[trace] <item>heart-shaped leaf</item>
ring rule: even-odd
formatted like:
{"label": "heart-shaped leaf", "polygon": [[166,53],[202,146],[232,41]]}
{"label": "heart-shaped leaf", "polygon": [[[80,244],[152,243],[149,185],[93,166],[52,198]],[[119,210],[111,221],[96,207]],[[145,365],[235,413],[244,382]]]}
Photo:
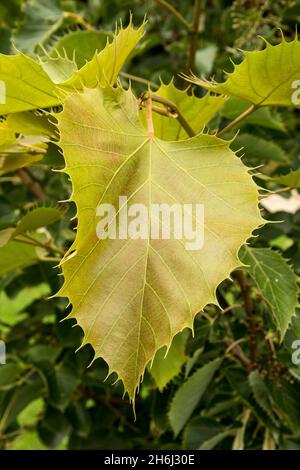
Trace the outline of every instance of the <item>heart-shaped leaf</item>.
{"label": "heart-shaped leaf", "polygon": [[[85,333],[83,344],[92,343],[96,357],[102,356],[108,363],[110,372],[117,372],[132,400],[146,366],[160,347],[170,345],[173,337],[186,327],[192,328],[195,314],[200,311],[209,303],[216,303],[216,288],[236,268],[241,265],[236,252],[262,221],[258,207],[258,190],[242,161],[229,149],[229,142],[204,134],[179,142],[166,142],[155,137],[140,123],[138,102],[130,91],[110,87],[105,89],[85,89],[82,94],[73,94],[66,98],[64,109],[57,117],[61,138],[60,143],[66,162],[65,172],[69,173],[73,186],[72,200],[77,204],[78,229],[76,239],[62,264],[65,282],[58,295],[68,297],[74,308],[70,315],[75,317]],[[192,251],[186,248],[186,238],[154,239],[149,236],[150,229],[156,222],[151,211],[152,204],[193,204],[200,204],[204,205],[204,247]],[[124,204],[119,207],[119,196],[126,196],[128,205],[139,203],[148,209],[148,231],[145,238],[134,238],[99,239],[96,232],[99,221],[95,210],[101,204],[111,204],[119,211],[109,223],[115,223],[120,228],[118,213],[124,209]],[[199,222],[198,233],[203,225],[196,216],[194,222]]]}

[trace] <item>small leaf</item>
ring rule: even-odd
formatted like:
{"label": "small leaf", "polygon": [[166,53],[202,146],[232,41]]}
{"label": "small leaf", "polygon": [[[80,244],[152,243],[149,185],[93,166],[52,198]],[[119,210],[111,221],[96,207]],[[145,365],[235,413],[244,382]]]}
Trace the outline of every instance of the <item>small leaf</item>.
{"label": "small leaf", "polygon": [[154,379],[160,391],[175,377],[179,374],[181,369],[187,358],[185,354],[185,347],[187,339],[187,330],[175,336],[175,337],[166,356],[166,348],[161,348],[156,354],[153,363],[149,369],[150,373]]}
{"label": "small leaf", "polygon": [[10,173],[18,169],[29,166],[43,159],[43,154],[37,154],[15,153],[11,153],[13,154],[0,155],[0,175],[7,174],[5,173]]}
{"label": "small leaf", "polygon": [[9,450],[47,450],[47,448],[40,439],[36,431],[25,431],[15,438],[12,443]]}
{"label": "small leaf", "polygon": [[31,305],[34,301],[45,297],[50,294],[50,289],[48,283],[42,283],[35,286],[31,286],[25,287],[19,291],[13,298],[8,297],[4,290],[0,292],[0,316],[3,321],[7,324],[12,325],[16,324],[24,319],[24,315],[22,315],[22,312],[25,312],[27,307]]}
{"label": "small leaf", "polygon": [[245,409],[242,416],[241,423],[242,421],[242,427],[237,430],[234,441],[233,440],[232,450],[244,450],[245,448],[245,443],[244,441],[247,424],[251,413],[250,409]]}
{"label": "small leaf", "polygon": [[48,398],[50,405],[62,411],[67,407],[76,388],[80,383],[78,371],[76,369],[74,365],[65,360],[65,361],[54,367],[48,362],[39,364],[38,367],[44,375],[48,390]]}
{"label": "small leaf", "polygon": [[29,231],[33,231],[41,227],[44,227],[52,224],[57,221],[61,218],[61,213],[58,209],[49,207],[37,207],[25,214],[22,218],[17,225],[15,230],[13,236],[16,236],[25,233]]}
{"label": "small leaf", "polygon": [[192,414],[206,390],[214,375],[222,363],[222,359],[215,359],[215,360],[207,364],[199,369],[183,383],[183,385],[178,389],[173,398],[169,412],[169,420],[175,435],[178,435]]}
{"label": "small leaf", "polygon": [[274,404],[271,399],[269,391],[261,376],[256,369],[249,374],[249,382],[253,392],[255,398],[258,404],[268,415],[276,425],[276,420],[273,411]]}
{"label": "small leaf", "polygon": [[255,163],[267,162],[271,160],[287,163],[289,161],[283,149],[276,143],[272,141],[264,139],[255,135],[244,133],[245,134],[238,135],[232,144],[232,148],[237,151],[240,150],[239,154],[245,155],[248,161]]}
{"label": "small leaf", "polygon": [[59,411],[49,407],[43,419],[39,422],[38,429],[39,436],[45,445],[51,448],[56,448],[62,445],[65,438],[67,437],[71,430],[71,426],[66,416]]}
{"label": "small leaf", "polygon": [[8,127],[15,133],[20,133],[24,135],[41,136],[52,136],[55,131],[55,127],[48,119],[47,115],[36,114],[33,112],[26,111],[28,112],[20,112],[11,114],[7,116],[6,122]]}
{"label": "small leaf", "polygon": [[0,231],[0,247],[6,245],[11,238],[13,233],[14,233],[15,229],[13,228],[7,228]]}
{"label": "small leaf", "polygon": [[287,187],[294,188],[300,188],[300,168],[298,169],[289,173],[285,175],[279,176],[272,178],[272,182],[277,182],[275,183],[281,184]]}
{"label": "small leaf", "polygon": [[69,80],[78,69],[76,63],[68,58],[58,55],[57,56],[44,58],[40,60],[40,64],[42,68],[47,74],[54,84],[60,84],[64,82]]}
{"label": "small leaf", "polygon": [[278,253],[272,250],[264,248],[252,248],[244,246],[240,253],[240,257],[243,262],[250,266],[247,269],[270,308],[276,326],[280,334],[282,340],[298,305],[298,294],[297,277],[284,258]]}
{"label": "small leaf", "polygon": [[4,246],[0,248],[0,257],[1,261],[0,268],[0,276],[13,271],[25,268],[36,263],[38,259],[38,255],[36,251],[35,247],[14,241],[10,241]]}
{"label": "small leaf", "polygon": [[[20,379],[21,374],[23,370],[21,366],[19,364],[15,363],[8,363],[10,364],[5,364],[0,366],[0,389],[11,387],[15,386],[17,381]],[[4,321],[2,317],[0,318]]]}
{"label": "small leaf", "polygon": [[79,30],[77,31],[73,31],[61,37],[54,43],[53,48],[50,53],[50,55],[55,57],[58,53],[62,56],[65,52],[71,61],[74,57],[79,69],[84,66],[86,62],[92,59],[96,51],[100,51],[105,48],[107,41],[107,33],[102,31],[93,31]]}
{"label": "small leaf", "polygon": [[36,381],[26,384],[16,388],[13,393],[10,397],[10,400],[6,408],[1,407],[0,414],[0,431],[2,432],[12,424],[18,417],[21,412],[34,400],[44,395],[44,383],[39,377]]}
{"label": "small leaf", "polygon": [[298,382],[291,384],[284,380],[280,380],[280,389],[277,384],[270,381],[268,389],[273,401],[274,401],[276,408],[281,414],[281,421],[286,421],[289,427],[290,427],[294,434],[299,435],[300,431],[300,416],[299,401],[300,385]]}
{"label": "small leaf", "polygon": [[253,394],[251,388],[249,384],[248,376],[244,370],[233,368],[227,368],[225,371],[225,375],[228,381],[231,386],[237,393],[239,397],[242,401],[251,411],[259,420],[263,426],[267,427],[272,433],[273,437],[278,438],[278,428],[269,417],[262,408],[258,407],[256,402],[253,398]]}
{"label": "small leaf", "polygon": [[37,423],[41,414],[43,413],[44,409],[44,403],[43,399],[39,398],[38,398],[34,400],[19,414],[18,418],[18,422],[21,427],[30,426],[35,426]]}
{"label": "small leaf", "polygon": [[190,420],[184,432],[184,448],[187,449],[197,450],[198,449],[203,449],[203,446],[206,450],[209,448],[211,449],[227,436],[229,431],[232,435],[232,430],[227,430],[227,433],[225,427],[217,421],[209,418],[203,417],[197,417]]}

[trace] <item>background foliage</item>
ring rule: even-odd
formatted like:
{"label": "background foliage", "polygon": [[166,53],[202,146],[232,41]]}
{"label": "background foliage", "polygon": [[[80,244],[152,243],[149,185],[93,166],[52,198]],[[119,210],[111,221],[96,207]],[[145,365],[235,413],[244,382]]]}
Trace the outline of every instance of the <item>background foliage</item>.
{"label": "background foliage", "polygon": [[[98,358],[88,369],[94,353],[88,345],[76,352],[81,343],[82,332],[73,319],[61,322],[69,308],[64,298],[47,298],[58,291],[61,283],[55,261],[74,240],[75,206],[57,201],[69,199],[71,185],[65,174],[50,171],[63,166],[62,157],[55,145],[45,143],[54,132],[47,120],[35,122],[36,114],[19,114],[0,122],[0,153],[14,144],[15,133],[31,136],[21,144],[39,151],[20,152],[9,162],[1,157],[0,221],[1,243],[8,237],[22,237],[28,228],[35,229],[41,246],[38,253],[29,243],[26,250],[14,239],[0,249],[0,336],[7,344],[7,365],[0,365],[0,446],[5,449],[130,449],[134,448],[243,449],[300,449],[300,369],[291,362],[293,340],[300,338],[300,319],[297,305],[297,277],[300,271],[299,212],[291,213],[284,211],[264,214],[267,219],[282,222],[263,226],[249,248],[241,252],[241,259],[250,266],[246,274],[237,273],[218,288],[218,300],[223,310],[210,305],[196,317],[194,336],[187,330],[176,336],[166,360],[164,350],[157,354],[151,371],[147,371],[136,402],[136,422],[129,402],[122,398],[124,388],[111,377],[104,382],[108,370],[105,362]],[[242,50],[262,49],[264,45],[259,34],[275,45],[281,41],[280,27],[287,41],[294,38],[296,25],[300,19],[300,4],[297,0],[261,1],[202,0],[196,55],[190,55],[191,36],[184,25],[161,1],[95,0],[84,2],[69,0],[13,0],[0,3],[0,47],[3,54],[13,54],[13,46],[32,57],[56,56],[55,49],[73,59],[73,48],[77,49],[76,60],[79,68],[105,45],[107,36],[111,37],[117,20],[127,24],[133,11],[135,24],[140,25],[147,14],[146,37],[135,49],[120,78],[125,85],[132,74],[159,85],[160,78],[167,84],[173,77],[178,88],[186,88],[187,84],[177,73],[193,71],[196,75],[223,81],[223,70],[232,70],[231,58],[236,64],[242,60]],[[278,176],[299,168],[299,110],[292,108],[262,108],[243,121],[240,132],[233,145],[235,151],[244,146],[244,162],[252,167],[260,166],[260,185],[274,191],[300,187],[300,176],[284,180]],[[223,127],[245,109],[243,101],[231,97],[210,124],[211,129]],[[189,23],[193,19],[194,2],[173,0],[172,4]],[[132,86],[137,96],[148,88],[146,84],[132,79]],[[232,138],[237,129],[232,129],[225,137]],[[13,136],[6,127],[8,120],[14,132]],[[201,96],[200,88],[195,88],[195,94]],[[284,333],[293,313],[292,323]]]}

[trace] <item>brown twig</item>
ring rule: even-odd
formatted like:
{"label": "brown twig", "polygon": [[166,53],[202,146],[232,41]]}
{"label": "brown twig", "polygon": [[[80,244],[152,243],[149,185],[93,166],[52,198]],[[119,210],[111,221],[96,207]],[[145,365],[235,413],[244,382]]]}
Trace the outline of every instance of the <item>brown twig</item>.
{"label": "brown twig", "polygon": [[239,308],[243,305],[239,303],[234,303],[236,304],[232,304],[225,308],[221,311],[221,314],[225,314],[230,311],[236,308]]}
{"label": "brown twig", "polygon": [[165,106],[167,112],[160,111],[158,107],[153,107],[152,105],[152,110],[161,114],[168,117],[172,117],[177,119],[180,124],[189,136],[192,137],[196,135],[194,131],[185,119],[178,108],[177,108],[176,104],[171,101],[167,99],[150,92],[147,92],[142,95],[141,102],[143,105],[150,95],[152,101],[159,103]]}
{"label": "brown twig", "polygon": [[251,297],[251,290],[246,278],[243,272],[240,270],[235,272],[235,277],[240,287],[244,302],[244,307],[246,312],[249,329],[249,345],[251,364],[252,369],[256,368],[257,362],[257,327],[253,305]]}
{"label": "brown twig", "polygon": [[154,129],[152,115],[152,102],[151,95],[149,92],[145,101],[146,117],[147,127],[148,135],[150,140],[153,140],[154,136]]}
{"label": "brown twig", "polygon": [[195,60],[197,50],[198,36],[200,19],[201,11],[201,0],[195,0],[193,19],[191,24],[190,27],[190,34],[191,36],[189,49],[188,66],[188,71],[191,72],[195,73],[196,71]]}
{"label": "brown twig", "polygon": [[175,17],[189,30],[190,30],[191,26],[189,22],[184,18],[178,10],[165,0],[156,0],[156,2],[167,10]]}
{"label": "brown twig", "polygon": [[17,173],[23,183],[28,189],[30,192],[40,199],[43,200],[47,199],[47,196],[42,189],[39,183],[33,178],[28,169],[22,168],[17,170]]}
{"label": "brown twig", "polygon": [[226,353],[229,354],[229,353],[233,356],[240,362],[242,366],[248,370],[251,370],[251,362],[246,356],[240,347],[237,341],[234,341],[228,338],[224,338],[224,342],[227,347]]}
{"label": "brown twig", "polygon": [[133,75],[126,72],[120,72],[120,76],[128,80],[134,81],[138,83],[140,83],[157,90],[159,89],[159,85],[149,80]]}
{"label": "brown twig", "polygon": [[74,19],[77,23],[82,25],[86,30],[91,31],[96,31],[96,28],[95,28],[87,21],[81,16],[78,14],[73,12],[67,11],[66,10],[63,14],[64,18],[70,18]]}
{"label": "brown twig", "polygon": [[253,104],[242,113],[238,116],[224,128],[216,133],[216,137],[220,137],[227,132],[233,128],[243,120],[255,111],[255,110],[259,107]]}

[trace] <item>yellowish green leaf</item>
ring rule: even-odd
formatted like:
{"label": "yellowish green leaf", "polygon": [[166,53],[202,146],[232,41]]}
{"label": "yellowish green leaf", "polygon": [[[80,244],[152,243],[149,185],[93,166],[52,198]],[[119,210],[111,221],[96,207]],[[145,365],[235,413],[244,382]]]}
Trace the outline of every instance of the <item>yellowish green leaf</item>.
{"label": "yellowish green leaf", "polygon": [[[60,143],[66,162],[65,172],[69,174],[73,185],[72,199],[77,205],[78,228],[76,238],[62,265],[65,282],[59,294],[68,297],[73,307],[72,314],[84,331],[84,343],[92,343],[96,357],[102,356],[108,363],[110,372],[117,372],[132,400],[146,366],[160,348],[169,345],[176,334],[187,327],[192,328],[195,315],[209,303],[216,303],[216,288],[236,268],[241,265],[236,252],[262,221],[258,207],[258,189],[242,162],[229,148],[229,142],[204,134],[180,142],[167,142],[154,137],[144,128],[139,119],[139,104],[131,92],[109,87],[105,89],[87,89],[82,93],[66,97],[64,109],[57,117],[61,138]],[[126,196],[129,204],[140,203],[147,207],[149,227],[155,222],[151,214],[152,204],[203,204],[205,208],[204,249],[186,250],[185,239],[179,240],[172,236],[169,240],[146,238],[110,239],[98,239],[96,230],[99,220],[95,212],[99,204],[111,204],[118,209],[119,195]]]}
{"label": "yellowish green leaf", "polygon": [[22,53],[15,55],[0,55],[0,78],[5,84],[5,103],[0,104],[0,115],[34,109],[44,108],[53,106],[58,103],[57,91],[55,85],[37,62]]}
{"label": "yellowish green leaf", "polygon": [[[131,22],[126,28],[121,27],[116,33],[112,41],[100,52],[95,54],[92,60],[86,63],[81,69],[77,71],[74,63],[67,59],[58,58],[55,63],[55,59],[50,59],[42,64],[37,62],[21,53],[14,55],[0,55],[0,79],[5,83],[5,103],[0,104],[0,115],[5,114],[54,106],[60,104],[63,95],[67,92],[73,92],[77,90],[82,90],[83,85],[89,87],[112,85],[114,84],[121,69],[143,34],[144,24],[135,30]],[[65,61],[63,69],[60,65]]]}
{"label": "yellowish green leaf", "polygon": [[[235,96],[246,100],[257,106],[299,106],[299,83],[296,82],[300,80],[300,43],[296,35],[294,41],[287,42],[283,37],[281,43],[274,46],[266,42],[266,46],[264,50],[258,51],[244,51],[244,60],[239,64],[234,66],[234,71],[228,74],[227,80],[222,83],[210,82],[194,77],[186,78],[191,82],[201,86],[211,91],[225,95]],[[292,101],[294,96],[296,101]]]}

